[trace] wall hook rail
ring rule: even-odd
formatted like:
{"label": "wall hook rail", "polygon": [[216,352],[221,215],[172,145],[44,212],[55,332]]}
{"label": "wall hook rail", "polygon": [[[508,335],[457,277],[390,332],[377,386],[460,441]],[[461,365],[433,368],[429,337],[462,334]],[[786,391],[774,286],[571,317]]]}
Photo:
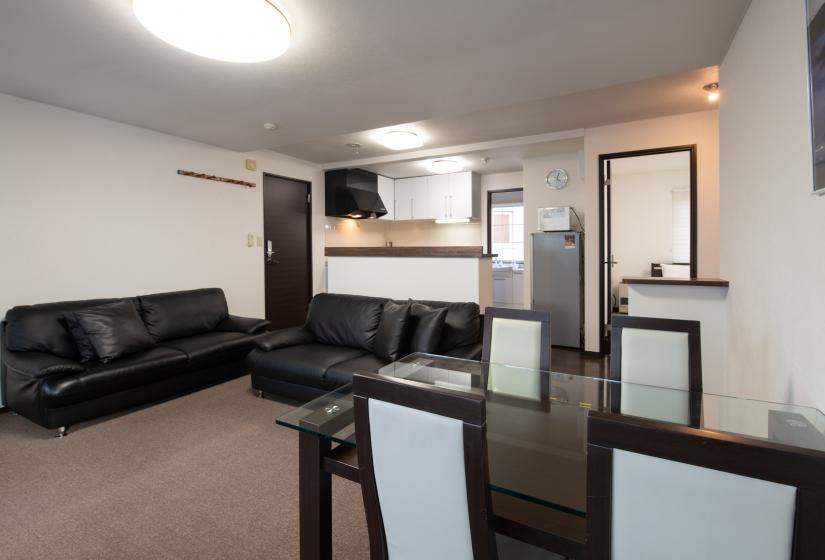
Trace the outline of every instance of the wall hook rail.
{"label": "wall hook rail", "polygon": [[242,186],[246,188],[256,188],[256,183],[212,175],[178,169],[176,174],[187,176],[208,180],[232,184]]}

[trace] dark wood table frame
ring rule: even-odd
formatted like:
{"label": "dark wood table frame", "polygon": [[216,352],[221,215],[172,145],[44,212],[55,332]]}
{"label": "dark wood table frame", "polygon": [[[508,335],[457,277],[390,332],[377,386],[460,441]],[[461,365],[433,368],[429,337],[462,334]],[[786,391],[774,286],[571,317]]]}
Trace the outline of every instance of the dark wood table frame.
{"label": "dark wood table frame", "polygon": [[[300,530],[300,559],[305,560],[329,560],[332,556],[332,474],[360,484],[356,448],[338,444],[334,446],[330,439],[301,431],[299,435],[299,508]],[[586,519],[493,491],[493,525],[496,532],[572,558],[583,559],[586,534]]]}

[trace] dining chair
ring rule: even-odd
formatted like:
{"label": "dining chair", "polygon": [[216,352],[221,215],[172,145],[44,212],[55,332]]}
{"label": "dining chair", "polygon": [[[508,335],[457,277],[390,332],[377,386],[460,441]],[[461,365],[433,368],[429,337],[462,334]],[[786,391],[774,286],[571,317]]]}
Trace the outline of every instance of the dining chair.
{"label": "dining chair", "polygon": [[492,511],[487,458],[485,399],[479,394],[440,388],[411,381],[358,372],[353,377],[353,395],[359,474],[367,519],[371,559],[376,560],[464,560],[494,560],[498,558],[562,558],[554,554],[511,539],[502,539],[502,547],[512,555],[498,554],[496,535],[492,528]]}
{"label": "dining chair", "polygon": [[784,446],[774,442],[606,413],[591,411],[588,417],[587,476],[587,559],[592,560],[698,559],[709,560],[809,560],[825,558],[825,516],[820,515],[825,507],[825,453]]}
{"label": "dining chair", "polygon": [[[549,395],[549,379],[546,374],[536,375],[535,370],[549,372],[551,364],[550,312],[544,311],[486,307],[484,315],[484,328],[482,346],[482,362],[487,362],[494,371],[488,373],[487,389],[497,393],[532,399],[546,399]],[[501,366],[515,366],[510,368]]]}
{"label": "dining chair", "polygon": [[702,393],[702,371],[699,321],[668,319],[621,315],[613,315],[611,321],[611,351],[609,376],[611,380],[678,389]]}

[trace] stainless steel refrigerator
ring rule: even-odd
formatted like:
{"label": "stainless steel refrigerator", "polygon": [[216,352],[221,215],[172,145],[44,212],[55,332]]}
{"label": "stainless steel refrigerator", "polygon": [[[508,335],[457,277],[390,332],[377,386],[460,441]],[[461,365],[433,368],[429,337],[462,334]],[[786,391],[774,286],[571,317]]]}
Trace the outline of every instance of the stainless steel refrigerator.
{"label": "stainless steel refrigerator", "polygon": [[555,345],[581,349],[583,340],[583,233],[570,231],[536,233],[532,233],[532,308],[538,310],[547,310],[551,312],[551,343]]}

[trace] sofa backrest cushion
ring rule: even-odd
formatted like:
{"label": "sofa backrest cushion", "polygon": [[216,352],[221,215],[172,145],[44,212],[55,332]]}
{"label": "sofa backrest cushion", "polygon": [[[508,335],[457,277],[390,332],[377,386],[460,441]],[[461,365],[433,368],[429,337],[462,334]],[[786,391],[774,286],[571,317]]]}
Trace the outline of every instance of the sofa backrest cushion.
{"label": "sofa backrest cushion", "polygon": [[226,299],[223,290],[215,288],[163,293],[139,296],[141,314],[147,330],[155,341],[160,341],[210,332],[224,319],[229,315]]}
{"label": "sofa backrest cushion", "polygon": [[417,302],[432,308],[438,308],[447,307],[447,314],[441,336],[438,352],[445,352],[457,347],[478,343],[480,338],[480,309],[478,304],[471,302],[447,302],[423,300]]}
{"label": "sofa backrest cushion", "polygon": [[13,307],[6,313],[7,327],[5,333],[5,344],[7,349],[21,352],[30,351],[43,352],[71,359],[79,359],[79,354],[74,340],[68,331],[63,320],[64,313],[99,305],[121,301],[121,299],[94,299],[19,306]]}
{"label": "sofa backrest cushion", "polygon": [[320,343],[359,348],[372,352],[374,347],[374,341],[380,320],[385,299],[365,296],[321,293],[315,296],[310,303],[307,321],[307,327]]}

